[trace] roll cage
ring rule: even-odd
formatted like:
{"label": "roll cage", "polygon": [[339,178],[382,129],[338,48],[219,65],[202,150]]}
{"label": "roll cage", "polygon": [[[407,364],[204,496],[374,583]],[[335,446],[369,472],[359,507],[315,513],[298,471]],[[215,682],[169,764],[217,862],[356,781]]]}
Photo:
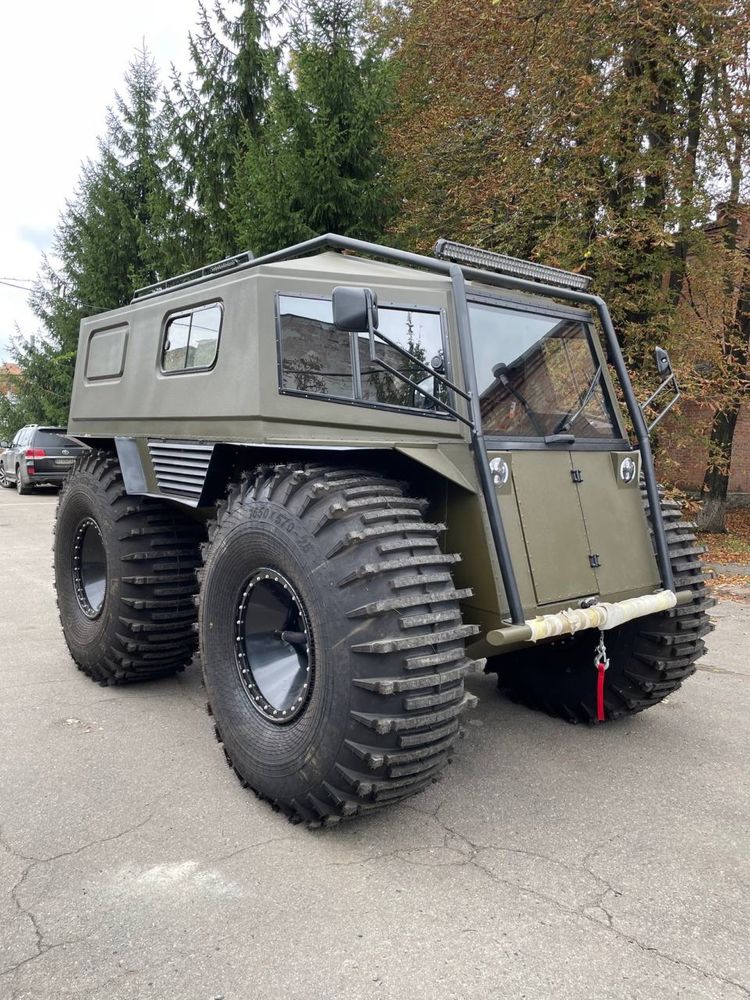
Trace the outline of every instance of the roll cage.
{"label": "roll cage", "polygon": [[348,251],[447,276],[451,283],[454,314],[466,391],[451,385],[466,402],[468,417],[464,419],[470,429],[475,465],[486,507],[512,623],[517,626],[525,621],[517,580],[487,457],[487,445],[482,425],[470,324],[467,280],[504,289],[515,290],[586,306],[595,312],[604,334],[608,357],[614,367],[634,430],[641,458],[658,566],[664,589],[674,591],[675,587],[654,468],[648,428],[641,408],[637,402],[607,306],[601,298],[588,292],[443,260],[335,234],[326,234],[257,258],[243,254],[138,290],[133,297],[137,301],[165,294],[177,286],[198,285],[217,277],[326,250]]}

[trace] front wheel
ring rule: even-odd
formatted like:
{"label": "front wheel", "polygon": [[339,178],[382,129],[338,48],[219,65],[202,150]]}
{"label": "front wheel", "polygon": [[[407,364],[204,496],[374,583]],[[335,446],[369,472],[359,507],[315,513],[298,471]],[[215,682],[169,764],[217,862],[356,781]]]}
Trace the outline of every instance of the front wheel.
{"label": "front wheel", "polygon": [[475,665],[464,656],[464,638],[477,630],[462,624],[458,601],[468,593],[454,589],[449,568],[459,557],[442,553],[436,540],[441,527],[422,519],[423,502],[405,496],[400,486],[373,473],[313,467],[282,466],[251,474],[230,491],[211,531],[201,578],[199,626],[201,656],[210,709],[227,759],[243,782],[295,820],[317,825],[404,799],[428,785],[448,761],[459,730],[458,716],[473,699],[464,693],[464,675]]}
{"label": "front wheel", "polygon": [[3,464],[0,462],[0,488],[8,488],[12,487],[12,483],[8,477]]}
{"label": "front wheel", "polygon": [[[712,629],[707,610],[715,603],[708,593],[701,558],[703,550],[698,544],[691,525],[682,521],[679,505],[671,501],[662,501],[662,508],[676,590],[690,590],[694,594],[690,603],[663,613],[633,620],[604,633],[610,661],[604,683],[604,720],[611,720],[636,713],[656,704],[680,688],[683,681],[695,671],[695,663],[705,651],[703,636]],[[591,629],[563,640],[499,657],[491,662],[490,669],[498,674],[499,689],[513,700],[573,722],[596,722],[597,715],[595,652],[599,634]]]}

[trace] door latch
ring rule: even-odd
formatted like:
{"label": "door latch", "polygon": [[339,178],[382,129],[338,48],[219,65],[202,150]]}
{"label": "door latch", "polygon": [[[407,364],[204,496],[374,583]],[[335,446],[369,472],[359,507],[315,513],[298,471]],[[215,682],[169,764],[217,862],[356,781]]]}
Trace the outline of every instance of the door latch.
{"label": "door latch", "polygon": [[591,568],[597,568],[601,566],[600,558],[598,554],[594,553],[589,555],[589,561]]}
{"label": "door latch", "polygon": [[583,481],[583,477],[582,473],[580,469],[571,469],[571,476],[573,483],[580,483]]}

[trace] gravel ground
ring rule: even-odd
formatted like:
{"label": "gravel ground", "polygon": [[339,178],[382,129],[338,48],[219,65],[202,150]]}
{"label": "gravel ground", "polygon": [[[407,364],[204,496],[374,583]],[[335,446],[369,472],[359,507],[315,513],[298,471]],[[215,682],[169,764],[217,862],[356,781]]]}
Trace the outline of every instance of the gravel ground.
{"label": "gravel ground", "polygon": [[290,825],[238,785],[212,738],[196,667],[174,680],[123,689],[99,688],[75,670],[58,629],[49,563],[55,496],[0,491],[0,992],[2,1000],[232,1000],[336,998],[628,1000],[730,1000],[750,996],[748,861],[749,835],[750,604],[721,602],[707,655],[683,690],[652,710],[623,723],[597,728],[570,727],[499,698],[489,677],[469,680],[480,701],[447,777],[407,805],[326,831],[311,832]]}

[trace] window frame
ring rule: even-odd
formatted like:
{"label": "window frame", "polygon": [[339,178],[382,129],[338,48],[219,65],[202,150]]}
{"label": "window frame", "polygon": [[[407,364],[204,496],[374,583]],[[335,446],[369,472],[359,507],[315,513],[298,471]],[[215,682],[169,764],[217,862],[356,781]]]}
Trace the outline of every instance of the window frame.
{"label": "window frame", "polygon": [[[362,386],[357,344],[358,332],[349,332],[349,344],[352,382],[353,391],[360,394],[347,397],[287,388],[283,386],[283,360],[280,297],[319,301],[332,302],[331,294],[293,292],[285,290],[276,290],[274,297],[277,359],[277,375],[278,391],[280,395],[324,401],[333,403],[439,419],[458,420],[450,412],[436,410],[426,410],[421,408],[361,399]],[[381,309],[392,309],[407,312],[429,313],[438,316],[445,367],[445,376],[452,380],[452,363],[447,324],[447,313],[445,308],[389,301],[377,304]],[[454,405],[453,394],[449,392],[449,404]]]}
{"label": "window frame", "polygon": [[[620,410],[611,387],[606,359],[590,312],[537,298],[531,301],[517,299],[509,295],[490,295],[479,292],[471,292],[467,297],[469,305],[473,303],[546,316],[556,319],[566,319],[579,322],[584,331],[594,364],[601,363],[602,371],[600,383],[606,409],[611,419],[614,433],[612,438],[585,438],[577,435],[574,444],[563,446],[562,450],[601,451],[628,450],[630,446],[625,433]],[[528,450],[548,450],[550,446],[537,436],[506,435],[483,432],[488,451]]]}
{"label": "window frame", "polygon": [[[222,299],[213,299],[169,311],[163,316],[158,359],[159,369],[161,374],[168,377],[189,374],[210,372],[217,365],[224,320],[224,303]],[[169,325],[172,321],[187,316],[191,316],[190,330],[188,336],[186,354],[186,361],[192,330],[192,315],[198,311],[208,308],[212,306],[218,306],[220,313],[220,320],[217,333],[215,353],[211,364],[207,366],[192,367],[184,367],[180,369],[164,369],[164,353]]]}

